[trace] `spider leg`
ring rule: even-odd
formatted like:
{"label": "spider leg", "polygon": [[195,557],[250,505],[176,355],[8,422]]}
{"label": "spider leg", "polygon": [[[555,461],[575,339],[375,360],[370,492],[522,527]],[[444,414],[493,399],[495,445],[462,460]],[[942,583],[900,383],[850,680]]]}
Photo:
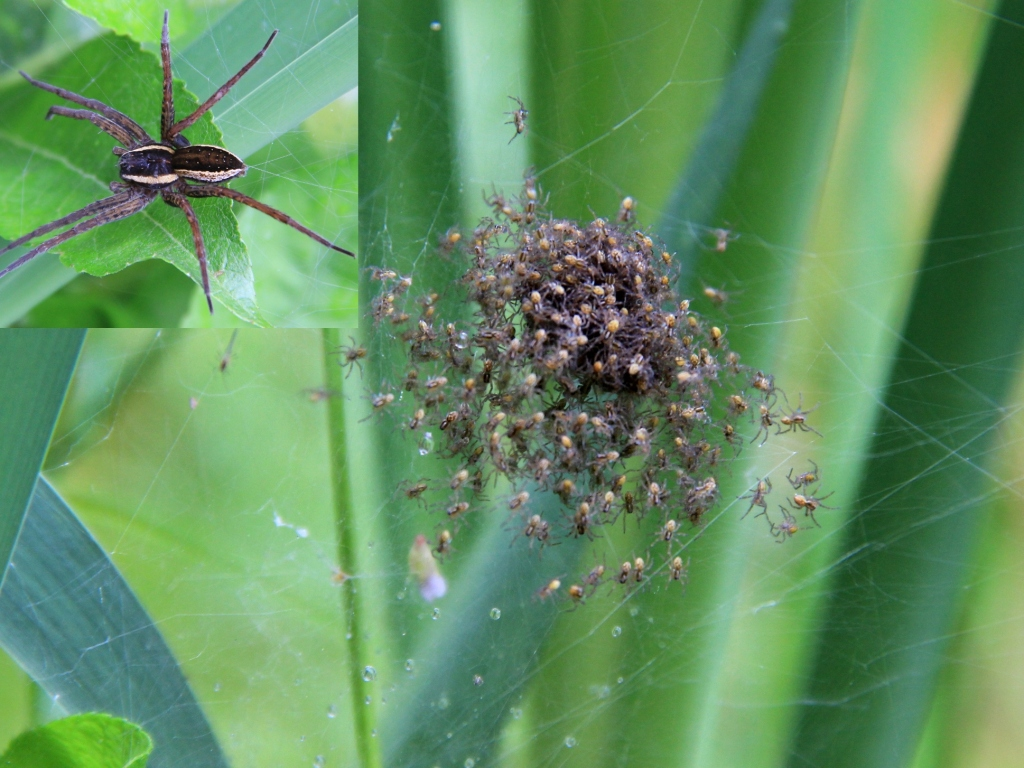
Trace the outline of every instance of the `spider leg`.
{"label": "spider leg", "polygon": [[331,243],[316,233],[300,224],[288,215],[261,202],[230,188],[213,185],[189,185],[184,190],[184,194],[193,197],[226,197],[251,207],[301,232],[321,244],[338,251],[354,257],[354,253]]}
{"label": "spider leg", "polygon": [[[212,95],[190,115],[174,124],[162,135],[163,142],[170,141],[183,131],[187,129],[197,121],[213,106],[226,95],[230,90],[263,56],[278,33],[278,30],[274,30],[270,37],[260,51],[230,79]],[[169,69],[169,53],[167,60]]]}
{"label": "spider leg", "polygon": [[88,216],[94,215],[118,204],[122,196],[120,193],[115,195],[92,203],[79,210],[45,225],[11,242],[0,250],[1,255],[39,236],[77,221]]}
{"label": "spider leg", "polygon": [[127,147],[133,146],[136,142],[130,134],[121,125],[102,115],[83,109],[74,109],[57,105],[50,107],[45,119],[50,120],[54,114],[70,118],[90,121],[101,130],[112,136],[120,143]]}
{"label": "spider leg", "polygon": [[134,137],[136,146],[143,144],[152,144],[153,140],[138,124],[126,115],[98,101],[34,79],[24,72],[18,72],[32,85],[55,95],[99,113],[121,126],[127,133]]}
{"label": "spider leg", "polygon": [[164,141],[168,140],[174,120],[174,113],[169,35],[169,11],[165,10],[161,38],[161,56],[163,72],[163,91],[161,121],[161,136]]}
{"label": "spider leg", "polygon": [[165,202],[182,210],[189,222],[193,235],[196,254],[200,266],[203,288],[211,315],[214,313],[209,283],[207,257],[204,241],[195,212],[185,195],[165,190],[162,193]]}
{"label": "spider leg", "polygon": [[[78,224],[62,233],[43,242],[1,270],[0,278],[40,254],[76,236],[96,227],[128,217],[142,210],[155,198],[155,192],[148,190],[139,191],[133,190],[126,190],[99,202],[109,204],[93,217]],[[83,211],[79,211],[64,218],[70,221],[76,220]],[[34,233],[38,234],[44,231],[49,231],[53,228],[50,224]],[[14,243],[24,242],[24,237]],[[87,209],[98,204],[94,203]]]}

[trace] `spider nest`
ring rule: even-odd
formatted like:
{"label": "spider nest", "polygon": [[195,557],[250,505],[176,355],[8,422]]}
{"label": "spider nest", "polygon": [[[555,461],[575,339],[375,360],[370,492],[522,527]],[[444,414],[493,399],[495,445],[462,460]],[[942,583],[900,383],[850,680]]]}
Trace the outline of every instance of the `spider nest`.
{"label": "spider nest", "polygon": [[[445,516],[436,552],[446,554],[462,520],[478,512],[474,504],[483,488],[496,476],[508,478],[514,494],[506,503],[517,534],[540,548],[566,537],[598,537],[601,528],[623,517],[636,519],[650,538],[644,557],[633,557],[608,577],[632,588],[646,581],[659,566],[670,581],[686,580],[679,552],[684,520],[697,527],[719,498],[718,477],[726,445],[731,456],[739,449],[738,422],[760,421],[761,432],[809,430],[802,408],[787,416],[773,411],[777,396],[772,378],[742,365],[719,327],[708,324],[674,291],[672,258],[641,230],[627,226],[632,209],[628,198],[615,224],[599,218],[586,224],[545,215],[534,180],[527,178],[522,195],[509,201],[497,193],[488,200],[493,213],[466,239],[453,229],[442,239],[441,252],[462,254],[469,265],[458,287],[476,308],[471,323],[448,323],[437,316],[437,293],[418,297],[418,319],[407,291],[412,281],[385,269],[374,272],[385,288],[372,304],[376,321],[399,327],[409,363],[399,383],[372,398],[379,412],[401,397],[411,401],[410,431],[441,430],[441,452],[461,465],[450,481],[432,489]],[[532,509],[531,494],[557,493],[565,509],[559,518],[544,519]],[[566,590],[574,603],[586,598],[605,577],[600,565]],[[428,486],[420,481],[406,495],[421,500]],[[755,502],[768,517],[764,491]]]}

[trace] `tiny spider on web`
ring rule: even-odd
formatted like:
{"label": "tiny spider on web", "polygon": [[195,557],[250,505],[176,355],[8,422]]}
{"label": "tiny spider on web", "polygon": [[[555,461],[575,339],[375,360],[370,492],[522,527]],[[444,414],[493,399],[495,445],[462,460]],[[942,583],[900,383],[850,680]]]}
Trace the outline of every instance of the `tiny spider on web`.
{"label": "tiny spider on web", "polygon": [[504,113],[511,116],[511,119],[504,124],[513,124],[515,128],[515,133],[509,141],[509,145],[518,136],[526,131],[527,127],[526,123],[529,112],[519,97],[508,96],[509,99],[515,101],[518,105],[518,109]]}
{"label": "tiny spider on web", "polygon": [[197,217],[188,198],[224,197],[251,207],[301,232],[322,245],[354,257],[354,253],[335,245],[282,212],[221,184],[245,174],[247,167],[241,159],[225,149],[210,145],[192,145],[182,134],[228,93],[233,86],[262,58],[277,34],[276,29],[260,51],[243,67],[190,115],[176,122],[173,102],[168,14],[165,10],[161,38],[163,78],[161,122],[161,140],[157,142],[137,123],[122,113],[98,101],[34,79],[24,72],[20,73],[30,84],[79,105],[85,109],[51,106],[46,119],[56,115],[88,121],[123,145],[112,150],[119,159],[120,182],[112,182],[109,187],[114,194],[51,222],[13,241],[0,250],[1,254],[43,235],[71,224],[69,229],[42,242],[0,271],[0,278],[35,257],[86,231],[126,218],[141,211],[160,195],[167,204],[181,209],[190,225],[208,307],[213,314],[205,245]]}

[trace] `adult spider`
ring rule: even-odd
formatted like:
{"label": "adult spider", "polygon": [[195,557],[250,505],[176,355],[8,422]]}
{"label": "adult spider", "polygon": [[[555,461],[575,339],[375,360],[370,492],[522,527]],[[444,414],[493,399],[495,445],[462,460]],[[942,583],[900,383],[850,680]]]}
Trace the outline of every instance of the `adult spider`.
{"label": "adult spider", "polygon": [[166,203],[182,210],[191,227],[205,295],[211,314],[213,309],[209,283],[206,249],[197,217],[188,198],[224,197],[251,207],[301,232],[321,244],[353,257],[354,253],[333,244],[284,213],[237,191],[220,185],[247,172],[247,167],[241,159],[225,149],[210,145],[192,145],[181,133],[196,122],[232,88],[263,56],[277,35],[276,29],[261,50],[243,67],[190,115],[176,122],[173,102],[168,20],[170,14],[165,10],[161,40],[163,83],[160,142],[156,142],[141,126],[124,114],[98,101],[34,79],[24,72],[19,72],[30,84],[86,108],[84,110],[52,105],[45,119],[56,115],[88,121],[123,145],[112,150],[119,159],[120,182],[112,182],[109,187],[114,194],[49,223],[13,241],[0,250],[0,254],[71,223],[75,225],[38,245],[0,271],[0,278],[35,257],[88,230],[126,218],[141,211],[160,195]]}

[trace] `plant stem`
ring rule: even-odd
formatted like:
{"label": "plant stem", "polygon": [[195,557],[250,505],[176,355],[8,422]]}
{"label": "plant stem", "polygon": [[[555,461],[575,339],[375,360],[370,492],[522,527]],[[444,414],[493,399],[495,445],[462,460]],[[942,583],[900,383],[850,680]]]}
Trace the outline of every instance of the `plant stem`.
{"label": "plant stem", "polygon": [[[342,368],[338,363],[337,352],[342,345],[339,329],[323,329],[322,336],[326,392],[331,393],[327,400],[331,478],[338,547],[338,561],[343,577],[359,573],[355,519],[346,443],[345,404],[342,396],[344,381]],[[364,635],[367,631],[362,597],[351,581],[346,579],[341,588],[342,607],[346,618],[349,654],[348,667],[356,741],[360,767],[365,768],[377,768],[382,765],[379,744],[375,734],[376,723],[375,708],[364,702],[362,691],[364,687],[363,670],[367,666],[364,645]]]}

